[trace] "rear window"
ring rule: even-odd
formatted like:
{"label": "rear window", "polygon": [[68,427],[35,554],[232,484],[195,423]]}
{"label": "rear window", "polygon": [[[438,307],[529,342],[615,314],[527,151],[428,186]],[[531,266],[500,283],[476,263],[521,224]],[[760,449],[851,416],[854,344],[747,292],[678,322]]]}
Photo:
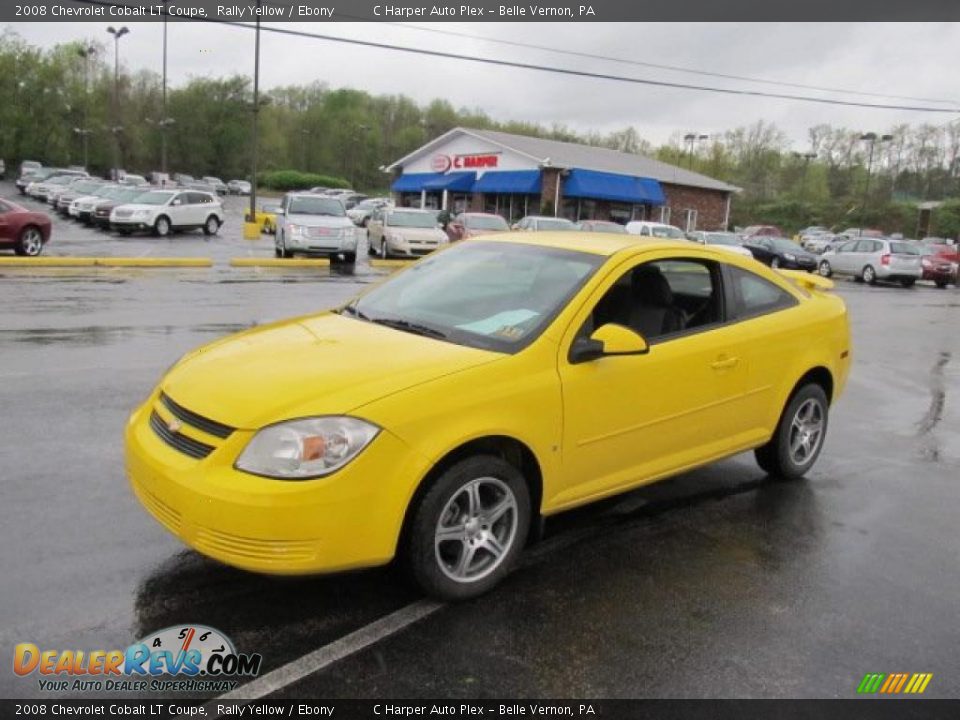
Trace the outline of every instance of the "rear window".
{"label": "rear window", "polygon": [[919,249],[910,243],[902,242],[891,242],[890,246],[892,254],[919,255],[920,253]]}

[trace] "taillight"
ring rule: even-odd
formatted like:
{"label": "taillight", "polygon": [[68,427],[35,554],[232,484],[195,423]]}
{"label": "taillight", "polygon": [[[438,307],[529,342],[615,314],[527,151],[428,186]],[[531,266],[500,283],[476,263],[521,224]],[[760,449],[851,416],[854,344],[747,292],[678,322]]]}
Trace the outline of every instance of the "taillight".
{"label": "taillight", "polygon": [[890,260],[891,258],[890,254],[885,254],[881,256],[881,263],[883,266],[887,266],[890,264]]}

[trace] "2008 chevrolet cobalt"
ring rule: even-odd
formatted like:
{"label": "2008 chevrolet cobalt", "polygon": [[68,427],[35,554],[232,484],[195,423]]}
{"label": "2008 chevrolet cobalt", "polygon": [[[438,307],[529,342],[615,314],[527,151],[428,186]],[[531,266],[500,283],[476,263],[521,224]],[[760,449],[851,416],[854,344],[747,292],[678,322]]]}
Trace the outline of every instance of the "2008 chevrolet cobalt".
{"label": "2008 chevrolet cobalt", "polygon": [[844,387],[851,359],[846,309],[825,278],[805,273],[775,272],[748,258],[681,241],[576,233],[497,235],[458,244],[399,273],[339,309],[259,327],[199,348],[181,359],[129,421],[126,433],[127,468],[135,494],[154,517],[185,542],[208,556],[242,568],[271,573],[311,573],[382,564],[398,556],[427,593],[443,598],[466,598],[487,591],[509,572],[537,519],[752,448],[764,471],[796,479],[811,468],[823,446],[830,406]]}

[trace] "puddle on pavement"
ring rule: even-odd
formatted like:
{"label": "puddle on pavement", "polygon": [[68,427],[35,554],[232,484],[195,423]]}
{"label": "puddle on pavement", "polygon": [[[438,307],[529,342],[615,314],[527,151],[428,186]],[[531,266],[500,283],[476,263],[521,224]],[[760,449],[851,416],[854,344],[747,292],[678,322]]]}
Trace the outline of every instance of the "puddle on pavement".
{"label": "puddle on pavement", "polygon": [[186,327],[169,325],[155,326],[92,326],[72,328],[56,328],[0,330],[0,344],[5,342],[22,343],[37,345],[56,345],[61,344],[85,346],[94,346],[109,345],[135,337],[156,336],[166,336],[185,333],[214,334],[220,335],[232,333],[254,327],[257,323],[208,323]]}

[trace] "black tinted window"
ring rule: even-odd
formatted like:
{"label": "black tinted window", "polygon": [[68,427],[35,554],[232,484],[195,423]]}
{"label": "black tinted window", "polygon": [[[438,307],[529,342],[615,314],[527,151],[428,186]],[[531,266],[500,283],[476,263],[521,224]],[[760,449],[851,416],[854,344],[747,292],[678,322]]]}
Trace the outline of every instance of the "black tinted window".
{"label": "black tinted window", "polygon": [[729,277],[732,284],[732,293],[734,301],[733,314],[735,318],[740,319],[769,313],[795,305],[797,301],[794,297],[771,282],[753,273],[734,266],[728,266]]}

